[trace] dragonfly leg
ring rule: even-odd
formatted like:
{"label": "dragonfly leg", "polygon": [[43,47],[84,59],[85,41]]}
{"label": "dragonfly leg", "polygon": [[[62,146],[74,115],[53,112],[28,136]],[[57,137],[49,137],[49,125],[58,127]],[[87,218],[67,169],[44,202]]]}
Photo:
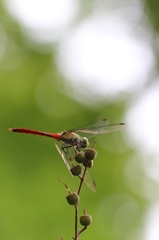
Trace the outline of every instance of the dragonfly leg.
{"label": "dragonfly leg", "polygon": [[60,148],[66,153],[67,153],[66,149],[68,148],[72,148],[76,154],[77,153],[81,150],[80,149],[77,145],[76,147],[76,143],[75,145],[64,145]]}
{"label": "dragonfly leg", "polygon": [[64,145],[63,145],[61,149],[66,153],[68,153],[67,150],[67,148],[74,147],[71,145],[66,145],[68,146]]}

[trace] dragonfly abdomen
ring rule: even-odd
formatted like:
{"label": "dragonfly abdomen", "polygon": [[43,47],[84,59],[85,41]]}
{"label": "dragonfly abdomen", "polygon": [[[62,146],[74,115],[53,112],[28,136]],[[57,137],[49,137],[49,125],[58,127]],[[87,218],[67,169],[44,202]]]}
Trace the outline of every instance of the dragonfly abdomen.
{"label": "dragonfly abdomen", "polygon": [[43,132],[35,130],[33,130],[25,128],[9,128],[9,130],[13,132],[17,132],[26,134],[30,134],[44,136],[50,137],[56,139],[58,139],[60,135],[59,133],[51,133]]}

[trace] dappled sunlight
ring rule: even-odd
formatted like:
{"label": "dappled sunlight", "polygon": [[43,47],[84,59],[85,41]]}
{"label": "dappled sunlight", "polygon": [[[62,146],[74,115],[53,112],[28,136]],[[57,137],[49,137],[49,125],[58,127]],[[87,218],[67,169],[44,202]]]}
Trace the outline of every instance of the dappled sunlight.
{"label": "dappled sunlight", "polygon": [[59,55],[57,55],[58,62],[58,66],[60,70],[71,84],[76,94],[74,97],[79,101],[91,105],[99,101],[115,97],[117,95],[134,91],[138,88],[138,90],[142,88],[145,82],[148,78],[155,63],[154,56],[148,41],[147,42],[135,32],[130,23],[125,22],[123,16],[118,14],[104,15],[100,15],[92,16],[81,23],[62,43],[59,49]]}
{"label": "dappled sunlight", "polygon": [[[134,194],[139,196],[140,198],[145,199],[149,201],[152,201],[158,199],[159,197],[158,189],[159,185],[158,181],[155,180],[157,179],[152,179],[152,178],[148,172],[148,171],[152,171],[150,172],[153,173],[152,170],[156,166],[154,163],[153,159],[147,158],[141,155],[135,155],[135,156],[128,160],[125,165],[124,172],[125,183],[128,187]],[[145,165],[145,161],[146,163],[149,159],[149,165],[151,160],[151,168],[149,169],[147,168],[146,170]]]}
{"label": "dappled sunlight", "polygon": [[[146,176],[154,181],[154,182],[159,183],[159,179],[158,175],[159,169],[159,165],[158,161],[159,157],[159,130],[158,125],[159,119],[159,115],[157,112],[159,101],[159,84],[155,83],[142,95],[137,97],[128,109],[126,116],[126,121],[129,127],[127,130],[127,134],[128,144],[133,148],[137,148],[140,153],[140,157],[139,159],[143,166],[144,172],[148,175]],[[149,196],[154,196],[149,189]],[[155,191],[158,196],[155,185],[154,191]],[[151,186],[152,191],[154,186]]]}
{"label": "dappled sunlight", "polygon": [[[156,60],[153,51],[151,37],[151,31],[148,24],[144,24],[148,21],[144,12],[144,6],[137,1],[130,3],[126,5],[121,2],[114,10],[109,2],[107,8],[103,8],[101,4],[92,4],[92,11],[89,16],[82,19],[79,23],[75,23],[80,14],[80,6],[78,2],[74,3],[72,0],[62,1],[64,0],[56,1],[27,1],[23,2],[18,0],[9,0],[4,3],[11,14],[22,24],[21,28],[27,42],[32,41],[37,44],[36,48],[38,49],[38,44],[52,44],[52,51],[50,47],[49,50],[55,53],[54,63],[56,63],[59,70],[65,81],[65,87],[63,86],[66,94],[71,98],[87,106],[97,106],[102,102],[110,100],[125,98],[129,93],[141,90],[150,77],[152,71],[156,65]],[[44,48],[39,46],[39,52]],[[56,50],[53,46],[56,41]]]}
{"label": "dappled sunlight", "polygon": [[156,114],[158,108],[159,100],[159,85],[157,80],[155,85],[154,83],[147,91],[141,95],[139,94],[129,107],[129,108],[126,114],[126,121],[129,126],[127,130],[129,135],[128,135],[130,139],[129,144],[139,148],[139,150],[145,154],[147,153],[151,153],[155,154],[159,157],[159,130],[158,126],[159,118],[159,114]]}
{"label": "dappled sunlight", "polygon": [[136,239],[131,236],[138,230],[137,228],[137,224],[139,224],[140,218],[140,211],[139,206],[136,200],[131,197],[131,196],[123,194],[114,194],[109,196],[108,196],[104,199],[101,202],[97,208],[96,212],[97,216],[98,231],[102,233],[103,237],[107,238],[108,235],[110,239],[128,239],[126,240],[132,239]]}
{"label": "dappled sunlight", "polygon": [[27,0],[23,1],[19,0],[6,0],[4,2],[6,6],[9,11],[14,17],[16,19],[22,23],[23,27],[23,31],[24,35],[26,35],[31,39],[36,42],[47,43],[55,41],[62,35],[64,30],[71,22],[74,18],[77,13],[77,7],[78,3],[74,1],[70,0],[47,0],[43,1],[33,0]]}
{"label": "dappled sunlight", "polygon": [[158,240],[159,238],[159,203],[157,202],[153,204],[151,204],[144,217],[145,217],[144,220],[144,227],[145,229],[144,240]]}
{"label": "dappled sunlight", "polygon": [[[143,157],[143,161],[142,162],[144,170],[148,178],[150,178],[150,179],[158,184],[157,187],[158,189],[159,181],[159,160],[158,156],[154,155],[149,155],[145,157]],[[156,194],[158,195],[159,198],[159,195],[158,190]]]}

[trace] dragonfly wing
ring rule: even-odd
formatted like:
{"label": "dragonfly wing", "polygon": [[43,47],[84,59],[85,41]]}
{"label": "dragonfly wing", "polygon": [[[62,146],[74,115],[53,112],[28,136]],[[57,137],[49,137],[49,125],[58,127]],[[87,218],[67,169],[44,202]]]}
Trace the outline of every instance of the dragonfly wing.
{"label": "dragonfly wing", "polygon": [[[67,152],[66,153],[63,149],[62,151],[62,144],[59,143],[61,142],[56,142],[58,143],[55,143],[56,148],[64,162],[71,175],[73,176],[70,170],[71,168],[74,164],[74,152],[72,148],[71,147],[66,149]],[[85,184],[94,192],[96,192],[96,186],[94,181],[88,171],[87,170],[85,176],[84,180]],[[83,176],[84,168],[85,167],[81,166],[82,168],[82,172],[80,176],[81,177]]]}
{"label": "dragonfly wing", "polygon": [[61,142],[56,142],[58,143],[55,143],[56,148],[63,160],[65,164],[71,175],[72,175],[71,170],[70,172],[71,166],[69,162],[69,154],[67,154],[63,151],[61,147],[62,147],[60,143]]}
{"label": "dragonfly wing", "polygon": [[[85,184],[94,192],[96,192],[96,185],[93,179],[87,170],[84,178],[84,180]],[[84,171],[84,167],[82,165],[82,174],[80,176],[82,177]]]}
{"label": "dragonfly wing", "polygon": [[103,129],[105,128],[101,129],[101,133],[100,131],[101,134],[109,133],[113,132],[118,131],[125,128],[126,126],[126,124],[124,123],[119,123],[115,124],[111,124],[106,127],[108,128]]}
{"label": "dragonfly wing", "polygon": [[96,134],[95,132],[97,132],[97,128],[99,132],[100,128],[105,128],[109,125],[109,121],[107,119],[103,119],[101,120],[87,124],[81,127],[72,129],[67,132],[81,132],[85,133]]}
{"label": "dragonfly wing", "polygon": [[126,127],[126,124],[125,123],[121,123],[113,124],[108,125],[106,122],[100,121],[101,125],[97,126],[92,126],[90,129],[89,126],[91,125],[89,125],[84,128],[78,130],[75,132],[80,132],[85,133],[92,134],[96,135],[94,134],[104,134],[117,131],[122,129]]}

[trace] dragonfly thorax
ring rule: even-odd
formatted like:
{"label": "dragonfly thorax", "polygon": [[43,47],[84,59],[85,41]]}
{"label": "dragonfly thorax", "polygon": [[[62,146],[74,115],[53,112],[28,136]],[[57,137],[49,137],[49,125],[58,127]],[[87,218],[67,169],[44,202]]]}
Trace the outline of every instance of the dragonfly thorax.
{"label": "dragonfly thorax", "polygon": [[85,137],[81,137],[77,135],[77,137],[70,139],[69,143],[67,141],[67,144],[71,144],[70,145],[79,147],[80,148],[85,148],[89,146],[89,143],[87,138]]}
{"label": "dragonfly thorax", "polygon": [[60,137],[56,140],[61,141],[66,144],[72,146],[76,146],[81,148],[85,148],[88,147],[89,143],[87,138],[86,137],[82,137],[77,134],[73,132],[64,132],[59,136]]}

